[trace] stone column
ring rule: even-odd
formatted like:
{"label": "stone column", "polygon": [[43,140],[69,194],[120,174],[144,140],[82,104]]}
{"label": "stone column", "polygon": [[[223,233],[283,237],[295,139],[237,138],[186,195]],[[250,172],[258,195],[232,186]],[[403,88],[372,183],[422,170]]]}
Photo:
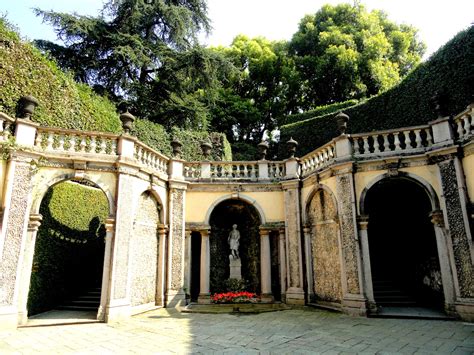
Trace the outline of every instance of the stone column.
{"label": "stone column", "polygon": [[33,261],[35,248],[35,244],[38,230],[41,224],[42,218],[42,214],[30,214],[27,233],[27,237],[24,252],[24,259],[22,269],[21,281],[18,308],[19,312],[18,317],[19,324],[23,325],[26,324],[28,316],[27,305],[31,275]]}
{"label": "stone column", "polygon": [[450,243],[449,232],[446,231],[444,220],[443,212],[440,210],[431,211],[430,217],[435,231],[440,268],[445,304],[445,310],[449,313],[453,313],[455,300],[455,290],[453,276],[453,271],[450,266],[454,264],[453,254],[448,251],[453,249]]}
{"label": "stone column", "polygon": [[311,240],[311,227],[305,226],[303,229],[304,236],[305,252],[306,275],[307,289],[307,302],[312,302],[314,298],[314,286],[312,257]]}
{"label": "stone column", "polygon": [[359,238],[361,249],[361,254],[363,274],[363,280],[365,292],[366,297],[368,302],[368,306],[370,310],[375,312],[377,309],[374,298],[372,279],[371,271],[370,256],[368,238],[368,224],[369,216],[359,216],[358,220],[358,224]]}
{"label": "stone column", "polygon": [[112,247],[114,242],[115,224],[115,219],[110,217],[105,220],[106,237],[105,235],[105,247],[103,267],[103,271],[101,293],[100,304],[97,316],[97,320],[106,320],[106,309],[108,304],[109,298],[110,281],[112,254]]}
{"label": "stone column", "polygon": [[343,310],[347,313],[357,315],[366,315],[366,301],[363,288],[361,266],[356,217],[355,192],[352,171],[352,162],[339,167],[339,169],[336,173],[336,186],[340,224],[343,264],[342,262],[343,288],[343,297],[342,304]]}
{"label": "stone column", "polygon": [[31,168],[30,163],[32,159],[23,153],[13,152],[8,163],[4,187],[3,214],[1,235],[0,238],[0,329],[11,329],[16,328],[18,320],[18,300],[20,280],[23,263],[23,251],[27,234],[27,229],[29,218],[31,183]]}
{"label": "stone column", "polygon": [[185,197],[186,183],[178,181],[171,181],[169,193],[169,220],[170,227],[168,243],[168,264],[167,301],[166,303],[168,307],[175,307],[185,305],[184,280],[185,233],[185,223],[184,219],[185,207]]}
{"label": "stone column", "polygon": [[270,243],[269,236],[270,230],[261,226],[259,230],[260,234],[260,259],[261,281],[261,297],[262,301],[270,302],[273,301],[271,286],[271,260]]}
{"label": "stone column", "polygon": [[166,277],[166,261],[167,239],[167,233],[168,229],[166,225],[160,224],[157,231],[158,235],[158,254],[157,277],[157,284],[156,305],[164,307],[165,303]]}
{"label": "stone column", "polygon": [[191,248],[191,243],[192,231],[190,230],[186,230],[185,235],[185,264],[184,269],[185,267],[184,276],[184,284],[185,292],[189,294],[190,294],[191,280],[191,268],[192,262],[191,257],[192,259]]}
{"label": "stone column", "polygon": [[303,285],[302,247],[300,225],[300,207],[299,184],[299,180],[282,181],[282,187],[284,191],[285,213],[285,225],[287,256],[287,267],[288,287],[286,293],[286,301],[290,304],[304,304],[305,300]]}
{"label": "stone column", "polygon": [[210,251],[209,230],[200,230],[201,238],[201,249],[200,272],[200,291],[198,299],[198,303],[203,304],[210,304],[210,283],[209,279],[210,275]]}
{"label": "stone column", "polygon": [[279,254],[280,278],[281,294],[282,302],[286,302],[287,279],[287,263],[285,243],[286,243],[285,233],[285,229],[283,228],[279,230]]}
{"label": "stone column", "polygon": [[455,307],[457,312],[464,319],[474,321],[474,273],[473,258],[471,250],[472,239],[467,211],[467,196],[462,166],[457,156],[449,155],[442,158],[446,159],[438,163],[440,174],[443,193],[444,211],[446,224],[446,228],[449,232],[450,253],[452,252],[451,266],[453,270],[456,301]]}

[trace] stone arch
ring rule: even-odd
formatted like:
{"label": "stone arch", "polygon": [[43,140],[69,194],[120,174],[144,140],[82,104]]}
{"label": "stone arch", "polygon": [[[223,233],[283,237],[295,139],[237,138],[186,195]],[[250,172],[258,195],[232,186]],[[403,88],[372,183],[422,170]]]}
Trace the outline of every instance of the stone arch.
{"label": "stone arch", "polygon": [[260,218],[260,222],[262,225],[266,224],[266,220],[264,211],[255,199],[252,198],[243,194],[229,194],[220,197],[214,201],[208,209],[205,218],[204,225],[210,225],[210,219],[211,215],[217,205],[226,200],[241,200],[248,203],[255,208],[258,213]]}
{"label": "stone arch", "polygon": [[141,306],[150,304],[154,305],[156,301],[158,254],[159,247],[158,242],[158,227],[161,223],[160,209],[161,211],[160,203],[155,193],[150,190],[146,190],[139,195],[134,221],[133,229],[130,241],[130,297],[132,307]]}
{"label": "stone arch", "polygon": [[[40,184],[39,183],[35,189],[35,195],[32,202],[31,211],[32,214],[38,214],[39,212],[40,206],[43,199],[49,189],[58,184],[65,181],[74,180],[75,178],[75,172],[67,173],[62,172],[64,171],[59,171],[53,176],[47,180],[42,180]],[[102,190],[106,197],[108,201],[109,207],[109,215],[115,215],[115,199],[111,188],[98,177],[94,175],[88,175],[82,179],[95,184],[98,188]]]}
{"label": "stone arch", "polygon": [[[431,204],[432,210],[438,210],[440,207],[439,203],[439,199],[436,192],[430,183],[421,177],[417,175],[407,172],[399,172],[397,177],[411,181],[423,188],[430,200]],[[371,188],[379,182],[385,179],[394,177],[387,173],[383,173],[385,174],[381,174],[368,183],[362,192],[359,201],[359,207],[360,215],[366,215],[366,200],[367,194]]]}
{"label": "stone arch", "polygon": [[319,190],[323,190],[326,191],[331,198],[333,203],[337,206],[337,201],[336,197],[334,193],[327,185],[323,184],[317,183],[313,188],[307,197],[305,202],[304,203],[305,208],[303,210],[303,224],[305,225],[309,223],[308,221],[307,208],[309,204],[314,196]]}
{"label": "stone arch", "polygon": [[373,298],[378,306],[424,306],[442,308],[446,299],[445,287],[450,287],[443,282],[450,278],[443,274],[448,268],[442,264],[448,262],[439,256],[445,254],[445,242],[431,222],[431,212],[439,209],[438,196],[430,184],[419,176],[403,172],[396,175],[381,174],[367,185],[361,195],[360,206],[361,215],[368,219],[367,236],[362,242],[368,245],[368,254],[362,258],[371,264],[365,266],[373,291]]}
{"label": "stone arch", "polygon": [[311,258],[308,262],[308,268],[307,272],[311,274],[308,280],[309,294],[313,301],[321,303],[340,304],[343,295],[342,282],[342,251],[341,247],[338,208],[337,200],[331,190],[325,185],[317,184],[308,197],[305,208],[306,222],[306,227],[310,229],[309,254]]}

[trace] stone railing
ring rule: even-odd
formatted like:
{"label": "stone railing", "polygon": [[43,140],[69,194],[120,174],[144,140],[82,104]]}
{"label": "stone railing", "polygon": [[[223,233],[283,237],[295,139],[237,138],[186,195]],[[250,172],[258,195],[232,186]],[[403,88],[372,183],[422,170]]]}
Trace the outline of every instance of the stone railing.
{"label": "stone railing", "polygon": [[331,142],[300,158],[300,174],[303,178],[313,172],[317,171],[323,168],[332,163],[336,155],[336,148],[335,144],[332,140]]}
{"label": "stone railing", "polygon": [[456,116],[454,118],[455,129],[455,133],[458,139],[462,141],[468,138],[474,134],[474,104],[472,104],[467,107],[468,108]]}
{"label": "stone railing", "polygon": [[47,152],[74,154],[87,154],[117,156],[117,151],[118,135],[114,134],[99,132],[91,132],[65,129],[46,127],[38,127],[34,147],[39,150]]}
{"label": "stone railing", "polygon": [[1,112],[0,113],[0,141],[4,141],[7,140],[10,134],[10,128],[13,123],[14,123],[14,119],[13,119],[7,115]]}
{"label": "stone railing", "polygon": [[284,161],[269,161],[268,164],[268,175],[269,179],[274,180],[279,180],[284,178],[286,174],[286,166]]}
{"label": "stone railing", "polygon": [[137,161],[142,165],[153,170],[157,171],[161,173],[167,174],[169,158],[157,151],[136,140],[134,148],[134,156]]}
{"label": "stone railing", "polygon": [[392,155],[406,152],[412,153],[425,150],[433,145],[433,136],[430,124],[421,126],[412,127],[367,133],[355,134],[351,136],[353,144],[354,156],[360,156],[383,155]]}

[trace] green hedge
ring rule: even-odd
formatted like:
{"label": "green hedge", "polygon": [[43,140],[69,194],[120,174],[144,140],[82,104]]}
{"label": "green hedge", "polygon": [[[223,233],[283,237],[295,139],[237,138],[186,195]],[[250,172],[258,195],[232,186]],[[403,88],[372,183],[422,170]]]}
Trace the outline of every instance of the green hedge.
{"label": "green hedge", "polygon": [[71,295],[85,287],[92,287],[99,286],[102,274],[105,229],[103,224],[109,213],[108,201],[104,193],[99,189],[72,182],[63,182],[49,189],[42,202],[40,209],[43,219],[37,235],[28,302],[28,310],[30,315],[49,310]]}
{"label": "green hedge", "polygon": [[[454,38],[408,75],[400,84],[384,93],[359,104],[343,110],[351,117],[347,128],[350,133],[365,132],[423,124],[435,119],[437,116],[431,99],[437,91],[443,92],[448,99],[446,109],[449,114],[455,114],[463,110],[473,100],[474,88],[474,25],[470,28],[457,34]],[[280,140],[279,153],[280,157],[286,157],[285,143],[291,136],[300,143],[297,155],[301,156],[326,143],[338,135],[333,113],[286,125],[280,127]]]}
{"label": "green hedge", "polygon": [[281,126],[306,120],[312,118],[321,116],[331,114],[355,105],[360,101],[353,99],[342,102],[326,105],[320,106],[312,110],[302,113],[283,116],[278,119],[278,125]]}

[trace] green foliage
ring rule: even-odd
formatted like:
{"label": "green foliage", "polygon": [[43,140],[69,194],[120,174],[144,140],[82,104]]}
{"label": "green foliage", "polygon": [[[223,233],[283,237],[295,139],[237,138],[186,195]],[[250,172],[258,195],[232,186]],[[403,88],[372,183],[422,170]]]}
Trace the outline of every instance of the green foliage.
{"label": "green foliage", "polygon": [[102,273],[105,229],[103,224],[109,213],[108,201],[104,193],[99,189],[72,182],[63,182],[49,189],[42,202],[40,212],[43,217],[42,223],[37,235],[28,302],[28,310],[30,315],[51,309],[70,295],[83,288],[100,285]]}
{"label": "green foliage", "polygon": [[18,35],[9,29],[5,21],[0,19],[0,75],[0,110],[14,117],[17,110],[17,103],[20,97],[31,94],[41,102],[32,119],[40,124],[58,127],[75,129],[103,131],[116,133],[121,131],[121,125],[114,105],[108,100],[94,94],[90,88],[84,85],[77,85],[70,75],[65,74],[50,60],[29,44],[21,42]]}
{"label": "green foliage", "polygon": [[358,103],[358,100],[353,99],[349,100],[332,104],[319,106],[312,110],[307,111],[303,113],[298,114],[294,114],[280,117],[278,121],[279,126],[281,126],[306,120],[315,117],[331,114],[355,105]]}
{"label": "green foliage", "polygon": [[306,15],[300,22],[298,31],[294,35],[289,45],[290,53],[294,55],[297,69],[301,78],[302,90],[302,107],[308,109],[319,105],[343,101],[354,98],[362,98],[383,92],[394,85],[420,62],[425,46],[417,38],[417,30],[410,26],[396,24],[388,20],[386,14],[377,10],[369,12],[360,3],[353,4],[325,5],[314,15]]}
{"label": "green foliage", "polygon": [[[343,111],[351,117],[348,126],[349,133],[368,132],[368,131],[403,127],[426,123],[437,118],[431,98],[439,91],[447,97],[446,110],[448,114],[455,114],[461,111],[473,100],[474,88],[474,25],[468,29],[461,32],[434,54],[427,61],[416,68],[397,86],[360,104],[348,108]],[[333,113],[282,126],[280,143],[286,142],[291,136],[300,143],[297,154],[301,156],[326,143],[338,135]],[[280,144],[280,155],[285,157],[284,144]]]}

